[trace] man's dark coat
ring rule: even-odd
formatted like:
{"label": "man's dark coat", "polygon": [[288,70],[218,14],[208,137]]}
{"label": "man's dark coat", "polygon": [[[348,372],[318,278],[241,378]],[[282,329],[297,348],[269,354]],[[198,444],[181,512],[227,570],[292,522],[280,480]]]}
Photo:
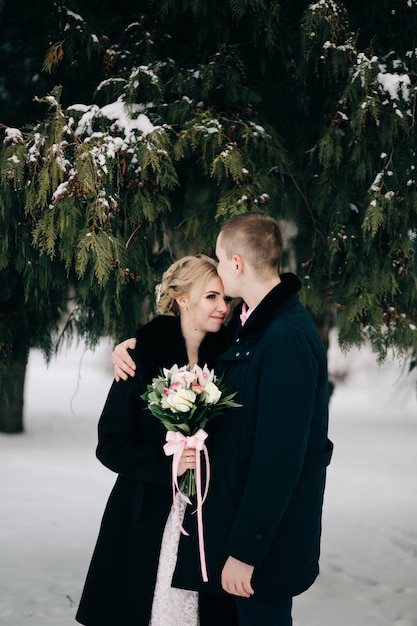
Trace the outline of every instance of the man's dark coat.
{"label": "man's dark coat", "polygon": [[[137,348],[132,355],[137,364],[137,375],[126,382],[113,383],[99,422],[97,456],[104,465],[119,474],[108,501],[77,614],[77,621],[88,626],[148,626],[163,531],[172,504],[171,477],[172,459],[165,456],[163,449],[166,431],[157,418],[150,414],[140,397],[153,378],[159,374],[162,367],[170,368],[174,364],[183,365],[188,362],[185,344],[181,332],[179,318],[159,316],[139,330],[137,337]],[[225,350],[225,330],[218,333],[209,333],[199,348],[199,364],[213,367],[216,357]]]}
{"label": "man's dark coat", "polygon": [[[331,457],[332,445],[328,438],[328,388],[326,354],[316,328],[310,315],[298,300],[299,281],[293,274],[284,274],[280,285],[271,291],[257,307],[239,332],[233,345],[220,358],[218,365],[225,373],[225,381],[232,391],[238,390],[237,400],[243,408],[229,410],[223,418],[212,422],[213,429],[207,441],[212,471],[209,494],[203,508],[209,583],[202,582],[198,560],[192,557],[193,544],[188,537],[182,537],[174,580],[176,586],[214,593],[222,593],[220,579],[222,568],[228,555],[255,566],[253,582],[256,597],[267,602],[300,594],[312,584],[318,573],[322,508],[326,469]],[[196,531],[194,517],[187,517],[184,524],[191,535]]]}

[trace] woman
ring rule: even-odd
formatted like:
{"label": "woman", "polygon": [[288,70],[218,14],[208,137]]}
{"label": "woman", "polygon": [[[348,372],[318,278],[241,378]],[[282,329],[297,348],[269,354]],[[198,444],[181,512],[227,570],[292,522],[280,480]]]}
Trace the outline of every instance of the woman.
{"label": "woman", "polygon": [[[178,526],[170,513],[172,506],[171,477],[172,460],[163,453],[166,429],[146,408],[141,396],[152,379],[160,373],[162,367],[169,368],[175,364],[182,365],[207,364],[211,369],[228,342],[223,324],[230,311],[230,299],[226,297],[213,260],[203,255],[185,257],[174,263],[165,273],[157,295],[157,306],[161,314],[139,330],[136,337],[140,350],[132,351],[137,373],[135,377],[112,385],[99,422],[97,456],[106,467],[119,474],[107,504],[76,618],[78,622],[87,626],[168,626],[176,624],[183,626],[198,626],[198,593],[170,587],[170,569],[174,568],[179,537]],[[195,450],[187,449],[182,456],[177,470],[179,476],[195,466]]]}

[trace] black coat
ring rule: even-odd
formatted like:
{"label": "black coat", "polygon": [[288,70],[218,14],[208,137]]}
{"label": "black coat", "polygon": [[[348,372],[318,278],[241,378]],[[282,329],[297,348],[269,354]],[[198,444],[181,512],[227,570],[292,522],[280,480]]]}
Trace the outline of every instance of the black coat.
{"label": "black coat", "polygon": [[[322,508],[326,469],[331,457],[332,445],[328,438],[328,382],[325,350],[310,315],[298,300],[299,281],[293,274],[282,275],[282,281],[257,307],[239,332],[233,345],[221,357],[218,363],[230,388],[239,392],[235,399],[244,407],[230,410],[222,419],[213,421],[213,428],[207,441],[211,461],[212,473],[209,493],[203,509],[209,583],[202,582],[197,559],[192,559],[193,542],[181,540],[174,581],[175,586],[222,594],[220,579],[222,569],[228,554],[254,566],[253,585],[256,597],[264,601],[291,597],[304,591],[312,584],[318,573]],[[192,537],[195,532],[195,520],[187,514],[184,524]]]}
{"label": "black coat", "polygon": [[[105,466],[119,474],[106,506],[97,542],[89,569],[76,619],[87,626],[148,626],[156,577],[162,535],[172,503],[171,482],[172,459],[165,456],[162,447],[165,441],[166,430],[146,408],[140,397],[153,377],[158,375],[162,367],[170,368],[174,364],[183,365],[188,362],[185,344],[181,332],[179,318],[159,316],[140,329],[137,335],[137,349],[131,353],[137,365],[137,376],[125,382],[113,383],[99,422],[97,456]],[[199,348],[199,364],[213,366],[216,358],[226,347],[225,329],[217,333],[209,333]]]}

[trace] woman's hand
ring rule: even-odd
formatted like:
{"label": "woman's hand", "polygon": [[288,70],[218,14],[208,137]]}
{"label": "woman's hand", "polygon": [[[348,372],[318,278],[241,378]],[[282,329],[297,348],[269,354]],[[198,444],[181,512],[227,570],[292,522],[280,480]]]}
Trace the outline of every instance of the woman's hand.
{"label": "woman's hand", "polygon": [[191,469],[195,469],[196,465],[196,448],[185,448],[183,454],[181,455],[178,467],[178,476],[182,476],[187,470]]}
{"label": "woman's hand", "polygon": [[133,377],[135,375],[136,365],[127,350],[136,348],[136,338],[131,338],[122,342],[116,346],[112,353],[112,358],[114,370],[114,377],[117,383],[121,380],[127,380],[129,376]]}

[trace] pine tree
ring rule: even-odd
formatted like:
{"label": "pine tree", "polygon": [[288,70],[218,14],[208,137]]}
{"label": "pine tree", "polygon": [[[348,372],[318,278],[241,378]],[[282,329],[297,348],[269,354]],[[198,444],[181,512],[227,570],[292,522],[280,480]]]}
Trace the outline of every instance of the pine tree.
{"label": "pine tree", "polygon": [[104,332],[117,339],[129,334],[152,313],[153,288],[163,270],[175,257],[188,251],[212,251],[219,224],[233,214],[261,210],[294,225],[288,256],[304,282],[303,299],[316,317],[326,342],[329,325],[337,322],[343,347],[370,340],[379,360],[391,349],[413,361],[417,352],[416,228],[417,224],[415,118],[417,53],[412,44],[417,18],[416,0],[402,0],[395,10],[387,0],[379,3],[377,12],[363,3],[322,0],[315,3],[259,0],[172,1],[128,3],[120,8],[107,1],[92,4],[52,2],[44,27],[48,46],[43,45],[43,80],[49,91],[38,95],[27,120],[31,126],[15,128],[5,117],[1,156],[0,223],[4,235],[0,250],[0,338],[2,394],[11,389],[17,364],[23,373],[30,347],[39,346],[49,357],[60,336],[77,333],[93,345]]}

